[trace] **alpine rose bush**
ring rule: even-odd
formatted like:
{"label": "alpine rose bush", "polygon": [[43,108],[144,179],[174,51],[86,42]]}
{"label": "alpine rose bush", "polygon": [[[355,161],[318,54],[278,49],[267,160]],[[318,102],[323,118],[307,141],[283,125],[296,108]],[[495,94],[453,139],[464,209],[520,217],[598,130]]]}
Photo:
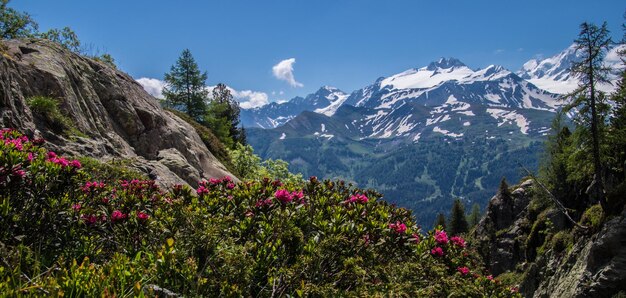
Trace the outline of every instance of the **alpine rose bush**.
{"label": "alpine rose bush", "polygon": [[196,190],[178,184],[164,189],[151,180],[102,180],[81,169],[81,163],[46,150],[14,130],[4,129],[0,134],[0,244],[0,256],[4,263],[0,269],[0,292],[7,296],[159,296],[152,284],[182,296],[253,296],[383,296],[392,292],[398,296],[423,297],[521,297],[515,289],[501,284],[482,268],[476,253],[459,237],[448,238],[445,231],[421,232],[410,211],[387,204],[376,191],[357,189],[342,181],[319,180],[315,177],[298,184],[266,179],[236,183],[229,177],[201,180]]}

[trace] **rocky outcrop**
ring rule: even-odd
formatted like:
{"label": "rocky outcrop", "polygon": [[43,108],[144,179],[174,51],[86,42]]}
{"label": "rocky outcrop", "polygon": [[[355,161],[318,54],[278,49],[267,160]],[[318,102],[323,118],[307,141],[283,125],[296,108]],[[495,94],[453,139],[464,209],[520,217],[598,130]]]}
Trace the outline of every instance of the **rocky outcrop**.
{"label": "rocky outcrop", "polygon": [[504,193],[500,191],[491,199],[487,208],[485,216],[481,220],[474,232],[473,236],[476,241],[479,251],[488,264],[486,264],[492,273],[495,275],[514,269],[517,264],[525,258],[523,247],[524,238],[522,236],[525,232],[527,226],[525,216],[530,199],[529,193],[532,187],[532,180],[527,180],[510,193]]}
{"label": "rocky outcrop", "polygon": [[[488,268],[495,276],[507,272],[513,272],[517,275],[521,293],[526,297],[611,297],[626,290],[626,211],[605,222],[598,232],[590,233],[571,227],[561,213],[549,207],[542,209],[532,203],[533,182],[526,181],[512,191],[510,195],[499,193],[491,199],[486,214],[473,232],[472,237]],[[549,242],[557,232],[573,235],[570,247],[557,249]],[[542,254],[535,253],[540,246]]]}
{"label": "rocky outcrop", "polygon": [[[161,184],[188,183],[195,186],[199,178],[233,176],[211,153],[191,126],[171,113],[163,110],[156,99],[148,94],[132,77],[104,63],[75,54],[56,44],[45,40],[31,39],[2,41],[0,63],[0,126],[16,128],[28,134],[41,133],[48,141],[49,148],[69,155],[83,155],[105,160],[113,158],[130,159],[136,168],[148,174]],[[42,96],[57,99],[63,114],[72,119],[75,129],[83,134],[69,136],[59,135],[34,115],[27,105],[27,99],[35,96]]]}
{"label": "rocky outcrop", "polygon": [[571,251],[565,254],[556,253],[551,251],[538,260],[535,270],[527,273],[521,287],[528,293],[533,292],[533,297],[611,297],[622,291],[626,291],[626,211],[605,223],[602,229],[596,234],[578,239]]}

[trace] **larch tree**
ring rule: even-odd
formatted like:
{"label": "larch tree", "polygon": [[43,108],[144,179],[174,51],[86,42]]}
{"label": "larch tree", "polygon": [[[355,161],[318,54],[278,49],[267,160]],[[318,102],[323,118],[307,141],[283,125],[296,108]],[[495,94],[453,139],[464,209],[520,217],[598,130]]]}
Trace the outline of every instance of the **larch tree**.
{"label": "larch tree", "polygon": [[206,111],[206,102],[208,95],[205,83],[207,76],[206,72],[201,72],[189,49],[185,49],[177,61],[171,68],[170,72],[165,74],[165,79],[166,85],[163,90],[163,94],[167,105],[180,110],[186,113],[195,120],[201,121]]}
{"label": "larch tree", "polygon": [[577,109],[579,113],[577,120],[580,125],[589,129],[593,163],[593,181],[586,191],[593,201],[598,201],[606,212],[606,205],[600,149],[601,130],[604,125],[606,106],[604,102],[605,95],[596,89],[600,83],[609,83],[608,77],[610,69],[603,65],[603,59],[612,43],[606,22],[599,27],[594,24],[585,22],[580,25],[581,30],[578,37],[575,41],[577,50],[581,55],[581,60],[573,63],[571,71],[580,81],[579,87],[567,96],[570,100],[565,110]]}

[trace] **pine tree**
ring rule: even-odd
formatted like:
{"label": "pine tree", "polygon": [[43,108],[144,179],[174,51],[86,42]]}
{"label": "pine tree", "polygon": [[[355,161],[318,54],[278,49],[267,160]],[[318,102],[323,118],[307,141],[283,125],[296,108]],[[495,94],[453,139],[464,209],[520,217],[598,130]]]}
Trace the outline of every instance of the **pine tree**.
{"label": "pine tree", "polygon": [[37,33],[38,25],[31,17],[28,13],[20,12],[8,7],[7,6],[10,0],[0,0],[0,39],[10,39],[35,36]]}
{"label": "pine tree", "polygon": [[239,127],[240,121],[240,107],[238,102],[233,97],[229,89],[224,84],[220,83],[212,91],[213,95],[212,102],[218,105],[222,105],[221,114],[217,115],[210,115],[220,118],[225,118],[229,123],[229,135],[232,139],[234,143],[240,143],[245,145],[245,134],[242,127]]}
{"label": "pine tree", "polygon": [[167,105],[183,111],[196,120],[200,122],[206,111],[206,102],[208,94],[205,83],[207,76],[206,72],[201,73],[196,62],[188,49],[185,49],[177,60],[176,64],[172,66],[170,72],[165,74],[165,78],[166,86],[163,91]]}
{"label": "pine tree", "polygon": [[436,220],[434,224],[434,227],[438,227],[438,226],[442,227],[443,230],[446,230],[446,221],[445,216],[443,213],[439,213]]}
{"label": "pine tree", "polygon": [[601,63],[612,42],[608,31],[606,21],[601,27],[585,22],[580,25],[581,30],[576,41],[577,51],[581,53],[581,61],[573,63],[571,72],[580,79],[581,83],[577,89],[567,96],[571,99],[565,110],[577,108],[579,113],[578,123],[590,130],[590,134],[594,173],[593,181],[588,189],[588,193],[594,201],[598,201],[606,212],[606,207],[600,150],[600,140],[607,106],[603,103],[604,95],[595,88],[601,83],[609,83],[608,74],[610,70]]}
{"label": "pine tree", "polygon": [[510,193],[508,184],[505,177],[502,177],[501,180],[498,191],[497,193],[504,199],[506,200],[511,198],[511,194]]}
{"label": "pine tree", "polygon": [[472,207],[472,210],[469,216],[468,221],[470,228],[472,228],[478,224],[481,218],[480,207],[478,203],[474,203]]}
{"label": "pine tree", "polygon": [[468,224],[465,213],[464,206],[460,199],[456,199],[454,202],[452,207],[447,231],[452,235],[459,235],[467,232],[469,228],[468,229]]}

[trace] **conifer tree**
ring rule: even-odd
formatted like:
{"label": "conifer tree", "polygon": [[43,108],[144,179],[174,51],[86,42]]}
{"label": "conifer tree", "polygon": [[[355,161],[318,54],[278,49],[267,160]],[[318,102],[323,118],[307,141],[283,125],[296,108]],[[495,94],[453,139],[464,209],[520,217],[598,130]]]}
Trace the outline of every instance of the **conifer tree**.
{"label": "conifer tree", "polygon": [[501,180],[497,194],[498,193],[503,199],[507,200],[511,198],[511,194],[510,193],[508,184],[505,177],[502,177]]}
{"label": "conifer tree", "polygon": [[446,229],[446,221],[445,216],[443,213],[439,213],[436,220],[434,224],[434,227],[441,226],[445,231]]}
{"label": "conifer tree", "polygon": [[[229,136],[233,141],[233,143],[240,143],[245,145],[245,132],[243,131],[243,127],[239,127],[240,121],[240,107],[238,102],[233,97],[226,85],[220,83],[213,89],[212,93],[213,97],[210,104],[212,106],[209,110],[219,110],[218,114],[211,113],[209,116],[211,117],[224,118],[228,125]],[[214,106],[220,106],[219,108]]]}
{"label": "conifer tree", "polygon": [[606,212],[606,203],[604,195],[604,188],[600,150],[600,140],[605,117],[606,107],[603,101],[604,97],[602,93],[597,90],[597,85],[601,83],[609,83],[608,77],[609,69],[601,63],[612,42],[608,31],[606,21],[601,27],[585,22],[580,25],[581,30],[578,37],[575,41],[577,50],[581,55],[581,60],[573,63],[571,71],[573,75],[577,76],[581,82],[578,88],[568,96],[571,100],[565,110],[577,108],[579,113],[578,123],[588,130],[590,134],[593,163],[593,180],[587,192],[594,201],[598,201]]}
{"label": "conifer tree", "polygon": [[465,213],[464,206],[460,199],[456,199],[453,204],[451,211],[450,217],[447,230],[451,235],[459,235],[467,232],[469,228],[468,229],[468,224]]}
{"label": "conifer tree", "polygon": [[472,228],[478,224],[481,218],[480,207],[478,203],[474,203],[472,207],[472,210],[469,216],[468,221],[470,228]]}
{"label": "conifer tree", "polygon": [[165,74],[165,78],[166,86],[163,91],[167,105],[183,111],[196,120],[200,122],[206,111],[206,102],[208,94],[205,83],[207,76],[206,72],[202,73],[189,50],[185,49],[177,61],[171,68],[170,72]]}

